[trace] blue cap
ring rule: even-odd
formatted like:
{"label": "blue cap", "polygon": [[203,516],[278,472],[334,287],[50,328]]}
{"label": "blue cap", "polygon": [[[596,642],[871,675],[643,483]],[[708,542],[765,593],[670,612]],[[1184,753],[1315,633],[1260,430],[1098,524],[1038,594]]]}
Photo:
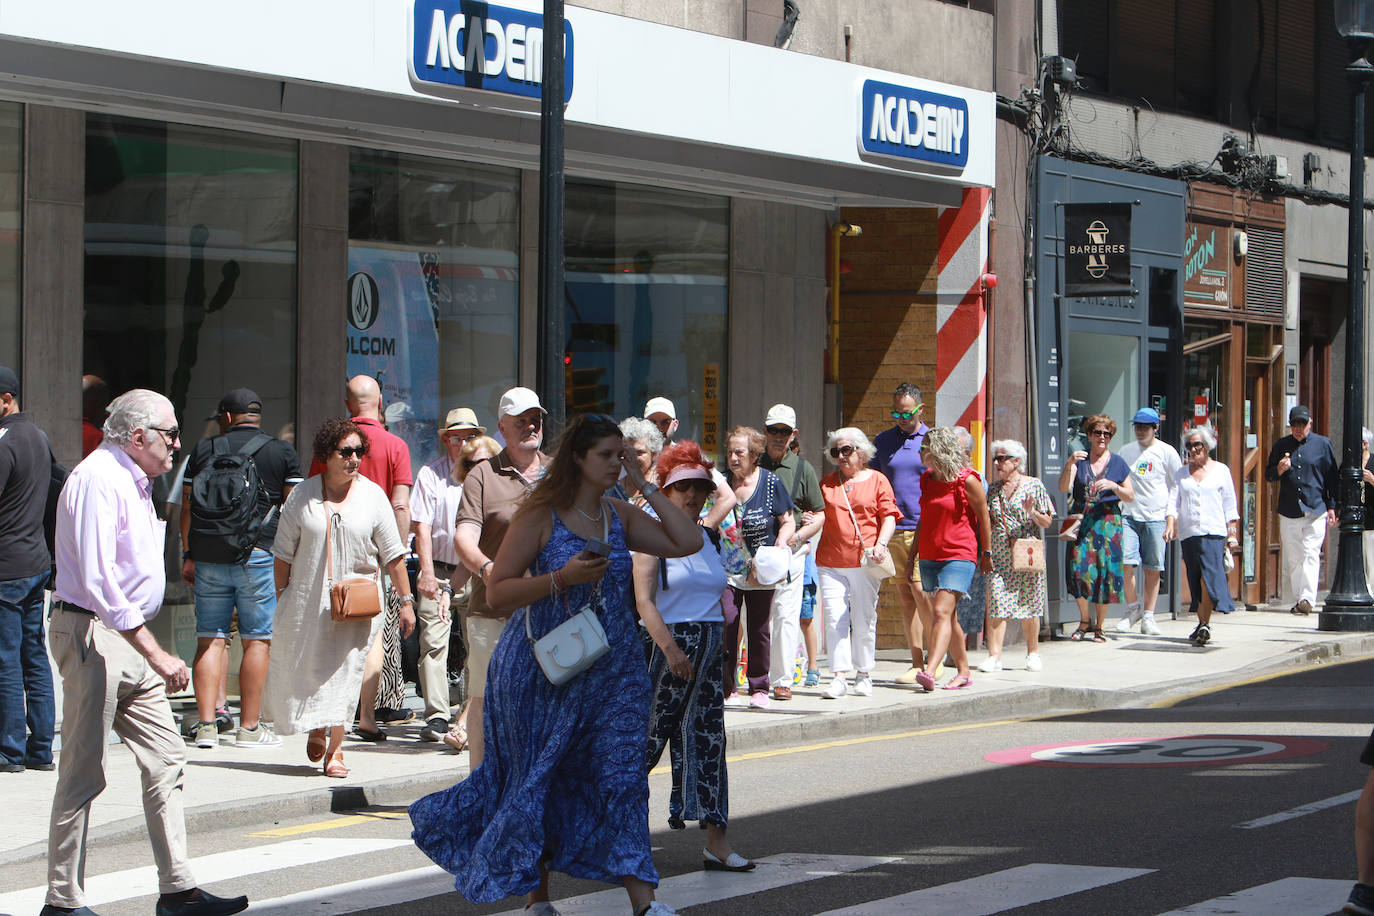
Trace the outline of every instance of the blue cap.
{"label": "blue cap", "polygon": [[1157,411],[1152,408],[1146,407],[1140,409],[1134,416],[1132,422],[1135,424],[1148,424],[1158,426],[1160,423],[1160,417]]}

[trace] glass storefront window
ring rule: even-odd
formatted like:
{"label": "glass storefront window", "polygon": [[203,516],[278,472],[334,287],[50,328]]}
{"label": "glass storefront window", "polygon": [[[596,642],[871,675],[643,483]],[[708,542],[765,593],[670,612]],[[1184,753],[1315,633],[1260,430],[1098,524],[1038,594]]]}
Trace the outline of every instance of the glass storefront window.
{"label": "glass storefront window", "polygon": [[1228,325],[1222,322],[1196,321],[1190,319],[1185,326],[1184,339],[1184,428],[1209,423],[1217,434],[1218,444],[1217,458],[1226,464],[1230,462],[1226,423],[1228,406],[1222,399],[1228,373],[1231,341]]}
{"label": "glass storefront window", "polygon": [[1066,433],[1069,454],[1076,449],[1087,450],[1086,439],[1080,427],[1082,419],[1097,414],[1105,414],[1117,420],[1117,432],[1108,447],[1117,452],[1125,443],[1135,440],[1129,420],[1138,409],[1140,368],[1139,363],[1140,338],[1134,336],[1071,331],[1069,335],[1069,406]]}
{"label": "glass storefront window", "polygon": [[23,143],[22,135],[23,105],[0,102],[0,363],[20,372],[20,281]]}
{"label": "glass storefront window", "polygon": [[516,384],[518,366],[519,268],[519,172],[377,150],[354,149],[351,153],[349,188],[349,302],[347,330],[347,375],[367,374],[379,378],[389,428],[408,442],[415,469],[439,455],[438,425],[449,409],[471,407],[493,436],[500,394]]}
{"label": "glass storefront window", "polygon": [[[567,186],[566,223],[566,333],[567,401],[569,413],[599,411],[617,417],[640,416],[649,397],[664,396],[673,401],[680,421],[676,438],[697,439],[709,453],[718,451],[727,348],[727,276],[729,257],[729,198],[631,185],[570,181]],[[768,340],[759,340],[758,358],[765,359]]]}
{"label": "glass storefront window", "polygon": [[263,399],[265,431],[294,442],[297,184],[296,142],[214,129],[88,114],[86,143],[84,371],[105,381],[110,398],[139,386],[165,393],[174,404],[182,432],[183,457],[202,436],[219,431],[208,420],[225,391],[250,386]]}

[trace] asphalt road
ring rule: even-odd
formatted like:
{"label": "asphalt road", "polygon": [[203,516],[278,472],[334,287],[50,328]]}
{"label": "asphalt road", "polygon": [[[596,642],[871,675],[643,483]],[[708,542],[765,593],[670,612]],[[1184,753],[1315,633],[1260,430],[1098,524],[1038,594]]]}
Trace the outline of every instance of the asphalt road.
{"label": "asphalt road", "polygon": [[[1335,913],[1353,877],[1353,800],[1366,775],[1357,758],[1374,720],[1374,660],[1326,667],[1195,697],[1169,708],[1119,711],[949,727],[745,755],[730,762],[731,835],[738,852],[768,860],[751,877],[700,874],[700,832],[666,830],[667,775],[651,776],[651,823],[658,867],[667,881],[659,897],[693,915],[821,914],[840,909],[877,916],[893,913],[1159,914],[1168,912]],[[193,856],[215,856],[197,868],[223,879],[205,882],[218,893],[246,893],[281,913],[491,914],[519,909],[521,900],[477,907],[464,902],[407,841],[409,826],[402,810],[377,810],[355,817],[273,824],[194,835]],[[93,847],[87,872],[112,887],[95,910],[103,916],[150,913],[153,898],[137,895],[137,872],[151,861],[145,841],[135,840],[116,847]],[[8,868],[0,891],[37,887],[45,881],[41,864]],[[564,912],[629,913],[627,897],[616,891]],[[555,876],[555,898],[603,892],[606,886]],[[1291,811],[1315,803],[1328,805],[1298,816]]]}

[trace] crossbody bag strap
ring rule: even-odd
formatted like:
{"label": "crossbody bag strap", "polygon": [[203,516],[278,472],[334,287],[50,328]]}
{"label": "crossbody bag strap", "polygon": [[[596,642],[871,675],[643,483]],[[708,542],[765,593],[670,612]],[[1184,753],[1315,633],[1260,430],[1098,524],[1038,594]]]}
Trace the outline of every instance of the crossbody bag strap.
{"label": "crossbody bag strap", "polygon": [[856,533],[856,536],[859,541],[861,549],[861,560],[862,562],[864,551],[868,549],[864,543],[861,531],[858,524],[857,519],[849,499],[848,491],[845,489],[845,485],[841,482],[841,491],[845,500],[846,506]]}
{"label": "crossbody bag strap", "polygon": [[335,514],[331,508],[326,498],[323,502],[326,515],[326,535],[325,546],[327,558],[327,570],[328,588],[334,584],[334,568],[332,546],[332,531]]}

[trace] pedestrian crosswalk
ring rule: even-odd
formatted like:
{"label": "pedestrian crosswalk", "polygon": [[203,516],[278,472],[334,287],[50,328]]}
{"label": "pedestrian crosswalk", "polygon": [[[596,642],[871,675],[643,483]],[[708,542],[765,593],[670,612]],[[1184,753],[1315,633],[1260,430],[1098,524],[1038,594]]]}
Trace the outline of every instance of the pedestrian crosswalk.
{"label": "pedestrian crosswalk", "polygon": [[[785,853],[760,858],[756,870],[741,874],[695,871],[663,877],[657,897],[685,914],[710,913],[712,904],[769,892],[787,892],[786,912],[824,916],[895,916],[917,912],[925,916],[986,916],[1020,911],[1046,901],[1071,901],[1074,896],[1159,874],[1160,869],[1055,863],[1030,863],[881,897],[865,891],[849,901],[826,889],[823,882],[870,871],[889,880],[905,856],[832,855]],[[298,868],[303,891],[251,901],[254,914],[341,916],[371,912],[453,894],[453,878],[436,866],[380,868],[379,855],[409,847],[407,839],[311,837],[220,852],[194,859],[191,866],[203,884]],[[1250,916],[1325,916],[1339,910],[1350,888],[1351,880],[1290,877],[1179,907],[1159,916],[1246,914]],[[150,866],[92,876],[86,881],[91,907],[115,906],[111,912],[135,912],[133,901],[157,893],[156,876]],[[597,916],[627,912],[624,889],[611,888],[555,901],[563,916]],[[312,878],[310,866],[357,855],[367,877],[339,884]],[[33,887],[0,894],[0,916],[27,916],[42,907],[45,888]],[[455,896],[452,902],[438,901],[420,912],[467,912],[466,904]],[[872,881],[857,884],[850,880],[843,893],[853,895],[856,888],[885,886]],[[525,911],[518,901],[496,916],[519,916]],[[386,862],[414,863],[419,858],[393,854]],[[1140,898],[1147,902],[1157,887]]]}

